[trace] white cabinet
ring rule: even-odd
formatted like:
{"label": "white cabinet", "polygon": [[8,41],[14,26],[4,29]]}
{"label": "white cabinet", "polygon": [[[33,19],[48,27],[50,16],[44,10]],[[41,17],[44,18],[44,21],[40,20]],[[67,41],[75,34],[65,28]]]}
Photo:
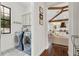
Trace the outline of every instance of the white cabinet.
{"label": "white cabinet", "polygon": [[23,15],[22,14],[23,25],[31,25],[31,13],[27,13]]}

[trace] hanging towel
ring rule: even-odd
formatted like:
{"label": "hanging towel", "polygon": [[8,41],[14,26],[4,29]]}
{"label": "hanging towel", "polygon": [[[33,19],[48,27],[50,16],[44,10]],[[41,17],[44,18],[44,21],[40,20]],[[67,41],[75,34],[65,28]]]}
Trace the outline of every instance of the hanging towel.
{"label": "hanging towel", "polygon": [[22,31],[20,40],[22,52],[24,50],[24,46],[23,42],[24,32]]}

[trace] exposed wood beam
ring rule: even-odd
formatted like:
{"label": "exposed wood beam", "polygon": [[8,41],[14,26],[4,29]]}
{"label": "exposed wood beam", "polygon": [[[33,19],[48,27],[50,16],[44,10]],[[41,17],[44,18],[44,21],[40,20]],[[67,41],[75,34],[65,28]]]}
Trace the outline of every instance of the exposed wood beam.
{"label": "exposed wood beam", "polygon": [[49,21],[49,22],[56,18],[58,16],[62,13],[66,11],[68,11],[68,9],[64,10],[62,10]]}
{"label": "exposed wood beam", "polygon": [[50,21],[48,22],[59,22],[64,21],[68,21],[68,17],[67,19],[58,19]]}
{"label": "exposed wood beam", "polygon": [[47,9],[52,10],[62,9],[62,7],[50,7]]}
{"label": "exposed wood beam", "polygon": [[69,11],[68,10],[68,9],[66,9],[61,12]]}
{"label": "exposed wood beam", "polygon": [[65,7],[50,7],[47,9],[51,10],[55,10],[60,9],[68,8],[68,6],[63,6]]}
{"label": "exposed wood beam", "polygon": [[68,8],[68,6],[65,6],[61,8],[65,9],[63,8]]}
{"label": "exposed wood beam", "polygon": [[52,20],[62,13],[62,11],[59,12],[59,13],[54,16],[51,20]]}

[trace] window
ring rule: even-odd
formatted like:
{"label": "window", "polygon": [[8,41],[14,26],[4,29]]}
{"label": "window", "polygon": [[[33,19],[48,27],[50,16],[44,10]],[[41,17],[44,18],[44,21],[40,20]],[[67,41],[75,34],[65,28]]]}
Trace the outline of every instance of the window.
{"label": "window", "polygon": [[11,8],[7,7],[3,5],[0,6],[1,8],[1,33],[6,34],[12,33],[11,32]]}

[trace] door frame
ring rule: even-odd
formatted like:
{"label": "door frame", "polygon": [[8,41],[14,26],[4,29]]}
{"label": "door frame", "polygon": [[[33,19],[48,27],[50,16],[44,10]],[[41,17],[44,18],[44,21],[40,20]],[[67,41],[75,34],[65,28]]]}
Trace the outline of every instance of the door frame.
{"label": "door frame", "polygon": [[[70,56],[70,48],[69,50],[70,46],[71,38],[71,33],[70,32],[72,31],[72,27],[70,27],[71,21],[73,20],[70,20],[70,16],[68,21],[69,23],[69,34],[68,47],[68,56]],[[68,9],[69,7],[68,13],[69,11],[69,16],[70,14],[70,10],[71,12],[70,7],[71,9],[70,4],[68,1],[68,7],[69,5]],[[52,3],[52,6],[58,5],[63,3],[65,2],[57,3],[53,5],[53,1]],[[47,28],[48,31],[48,21],[47,20],[49,19],[46,18]],[[50,4],[47,8],[48,11],[48,7],[51,6]],[[46,16],[47,17],[47,13]],[[48,35],[48,32],[47,33]],[[49,44],[48,45],[49,47]]]}

